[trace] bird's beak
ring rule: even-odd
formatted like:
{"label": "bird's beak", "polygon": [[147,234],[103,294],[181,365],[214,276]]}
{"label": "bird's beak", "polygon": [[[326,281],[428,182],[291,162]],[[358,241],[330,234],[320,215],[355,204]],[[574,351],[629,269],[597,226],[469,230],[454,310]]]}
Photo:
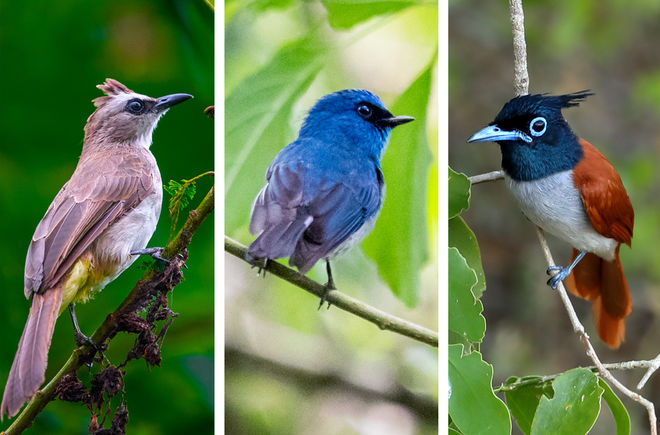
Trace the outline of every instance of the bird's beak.
{"label": "bird's beak", "polygon": [[391,116],[393,117],[381,119],[379,122],[384,126],[391,129],[395,127],[415,120],[415,118],[410,116]]}
{"label": "bird's beak", "polygon": [[157,99],[157,103],[154,107],[155,112],[161,112],[175,105],[194,97],[192,95],[183,93],[179,93],[177,94],[173,94],[161,97]]}
{"label": "bird's beak", "polygon": [[477,142],[490,142],[523,140],[528,143],[532,143],[532,138],[525,133],[517,130],[509,131],[503,130],[499,127],[495,125],[491,125],[485,128],[484,128],[473,135],[467,140],[468,143]]}

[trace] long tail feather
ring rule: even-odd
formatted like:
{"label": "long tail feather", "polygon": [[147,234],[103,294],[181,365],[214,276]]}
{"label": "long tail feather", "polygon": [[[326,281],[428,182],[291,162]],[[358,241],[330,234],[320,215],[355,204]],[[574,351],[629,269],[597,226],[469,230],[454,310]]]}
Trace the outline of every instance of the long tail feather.
{"label": "long tail feather", "polygon": [[9,375],[0,407],[0,418],[7,414],[11,417],[15,415],[29,398],[33,396],[44,381],[47,362],[47,357],[56,321],[62,301],[62,288],[54,288],[42,294],[34,294],[29,314]]}

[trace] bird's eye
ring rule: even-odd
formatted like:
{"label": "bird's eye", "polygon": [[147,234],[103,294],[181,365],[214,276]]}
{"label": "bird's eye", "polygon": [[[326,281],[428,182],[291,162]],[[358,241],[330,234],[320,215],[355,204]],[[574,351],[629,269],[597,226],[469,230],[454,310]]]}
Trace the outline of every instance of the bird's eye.
{"label": "bird's eye", "polygon": [[135,115],[139,115],[143,113],[145,109],[145,103],[138,99],[131,99],[126,105],[126,110],[131,113]]}
{"label": "bird's eye", "polygon": [[541,117],[535,117],[530,123],[530,131],[531,135],[537,137],[541,136],[545,133],[547,126],[547,122],[545,118]]}
{"label": "bird's eye", "polygon": [[358,114],[362,117],[362,118],[367,119],[371,116],[372,112],[372,110],[369,106],[365,105],[360,105],[357,109]]}

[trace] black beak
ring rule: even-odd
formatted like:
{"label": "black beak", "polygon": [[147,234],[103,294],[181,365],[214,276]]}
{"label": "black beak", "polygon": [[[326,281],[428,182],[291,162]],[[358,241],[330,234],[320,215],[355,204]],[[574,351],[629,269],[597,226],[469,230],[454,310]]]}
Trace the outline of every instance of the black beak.
{"label": "black beak", "polygon": [[157,103],[154,107],[155,112],[161,112],[173,106],[189,99],[193,98],[193,96],[189,94],[181,93],[173,94],[161,97],[157,99]]}
{"label": "black beak", "polygon": [[415,118],[410,116],[394,116],[387,118],[383,118],[377,122],[384,127],[386,127],[391,129],[395,127],[415,120]]}

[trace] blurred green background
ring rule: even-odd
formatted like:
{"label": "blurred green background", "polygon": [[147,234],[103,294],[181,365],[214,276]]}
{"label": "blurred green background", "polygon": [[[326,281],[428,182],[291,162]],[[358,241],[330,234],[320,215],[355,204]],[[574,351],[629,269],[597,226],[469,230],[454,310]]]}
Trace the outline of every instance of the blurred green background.
{"label": "blurred green background", "polygon": [[[564,115],[576,133],[598,147],[619,171],[635,209],[635,224],[632,248],[622,247],[621,258],[633,299],[633,312],[626,320],[626,341],[617,352],[610,350],[597,338],[592,321],[591,304],[583,300],[575,300],[574,304],[603,362],[653,358],[658,354],[660,299],[660,258],[658,254],[660,211],[660,52],[656,47],[660,37],[660,3],[653,1],[628,2],[613,0],[524,1],[530,92],[560,94],[591,88],[596,94],[578,107],[564,110]],[[509,376],[554,374],[579,365],[590,364],[557,295],[546,286],[545,263],[533,226],[523,217],[503,183],[499,181],[473,186],[470,209],[462,215],[475,233],[481,247],[487,287],[482,299],[488,328],[481,349],[485,359],[494,365],[494,385],[498,385]],[[471,175],[500,169],[501,156],[497,144],[466,144],[466,139],[493,120],[503,104],[513,96],[513,62],[511,28],[507,3],[484,0],[453,0],[449,4],[449,162],[454,170]],[[633,433],[648,432],[646,411],[636,403],[623,398],[633,420]],[[554,256],[558,264],[567,264],[571,250],[566,244],[548,236]],[[612,420],[608,410],[604,410],[591,434],[612,434]],[[660,403],[660,378],[656,375],[641,393],[656,403]],[[617,372],[617,377],[629,386],[636,385],[643,372]]]}
{"label": "blurred green background", "polygon": [[[303,2],[281,1],[225,2],[225,129],[225,232],[247,246],[255,237],[248,233],[250,204],[265,181],[265,171],[277,152],[294,139],[308,110],[324,94],[346,88],[366,88],[379,95],[395,115],[413,115],[418,120],[394,130],[382,165],[387,188],[385,207],[395,209],[381,214],[377,228],[361,245],[333,260],[333,276],[340,290],[382,310],[437,331],[437,295],[437,66],[438,5],[434,1],[370,2],[324,0]],[[269,433],[274,434],[437,434],[437,404],[438,392],[437,349],[387,331],[336,308],[317,310],[319,299],[273,276],[257,277],[256,270],[238,258],[225,254],[225,425],[227,434]],[[308,275],[322,284],[327,278],[321,261]],[[400,257],[401,264],[382,256],[400,249],[411,254]],[[399,299],[390,290],[391,286],[399,290]]]}
{"label": "blurred green background", "polygon": [[[137,92],[155,97],[178,92],[192,93],[196,98],[172,109],[159,123],[151,149],[159,164],[163,180],[189,178],[213,168],[213,124],[201,111],[213,103],[213,11],[202,1],[173,0],[169,1],[126,0],[97,1],[70,0],[54,2],[0,2],[0,204],[0,225],[4,230],[0,255],[1,317],[0,382],[3,386],[30,306],[23,296],[23,268],[29,240],[53,197],[72,174],[82,147],[83,125],[94,108],[90,100],[103,94],[94,87],[108,77],[115,78]],[[212,433],[213,417],[213,221],[203,223],[189,247],[190,255],[184,281],[176,288],[170,307],[180,314],[167,333],[162,350],[162,366],[148,369],[142,360],[130,362],[125,379],[125,399],[129,412],[128,434]],[[143,272],[140,260],[88,304],[76,307],[83,332],[91,333],[128,293]],[[84,406],[56,401],[49,404],[26,433],[53,434],[86,434],[90,415]],[[73,333],[67,313],[58,322],[50,351],[47,378],[53,375],[73,349]],[[114,363],[121,363],[134,340],[122,334],[115,339],[106,355]],[[158,228],[149,246],[163,246],[168,241],[169,218],[165,202]],[[196,205],[213,183],[208,176],[198,183],[198,195],[191,204]],[[87,369],[80,369],[84,379]]]}

